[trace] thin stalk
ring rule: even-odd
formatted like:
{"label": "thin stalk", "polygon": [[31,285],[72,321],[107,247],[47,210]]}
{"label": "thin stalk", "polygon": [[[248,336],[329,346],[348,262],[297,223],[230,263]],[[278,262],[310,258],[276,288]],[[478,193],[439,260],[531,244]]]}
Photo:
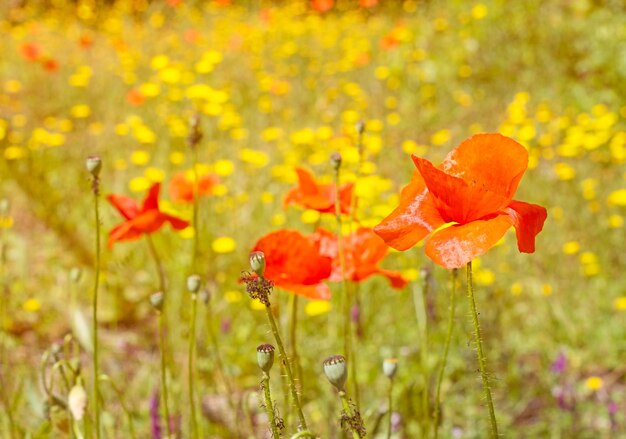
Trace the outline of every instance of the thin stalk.
{"label": "thin stalk", "polygon": [[426,302],[426,298],[428,294],[428,277],[424,275],[421,291],[415,286],[413,292],[414,303],[418,322],[420,342],[420,367],[422,372],[424,383],[422,391],[422,428],[422,437],[427,437],[430,429],[430,418],[429,397],[428,392],[429,388],[428,353],[428,332]]}
{"label": "thin stalk", "polygon": [[192,294],[191,297],[192,304],[190,328],[189,338],[188,361],[188,381],[189,401],[191,413],[191,424],[190,426],[192,438],[198,438],[198,430],[195,399],[194,390],[194,380],[195,374],[194,361],[194,357],[196,342],[196,330],[197,308],[197,294]]}
{"label": "thin stalk", "polygon": [[390,380],[388,392],[388,420],[387,439],[390,439],[392,434],[392,420],[393,410],[392,411],[393,404],[392,406],[393,398],[393,391],[394,379],[390,377]]}
{"label": "thin stalk", "polygon": [[299,360],[299,355],[297,349],[297,335],[298,313],[298,295],[294,294],[291,294],[289,300],[290,310],[289,331],[290,337],[289,335],[290,350],[292,357],[292,365],[294,369],[297,381],[299,384],[301,381],[302,373]]}
{"label": "thin stalk", "polygon": [[266,411],[269,421],[273,439],[280,439],[280,434],[276,424],[273,402],[272,401],[270,387],[270,377],[267,372],[263,372],[263,378],[261,382],[261,386],[264,392],[265,407]]}
{"label": "thin stalk", "polygon": [[199,251],[199,209],[199,178],[197,166],[198,160],[198,154],[197,147],[192,147],[192,163],[194,180],[193,185],[192,224],[194,233],[193,236],[193,250],[191,268],[192,266],[192,272],[196,273],[196,268]]}
{"label": "thin stalk", "polygon": [[[348,416],[352,416],[352,411],[349,405],[348,399],[345,391],[342,390],[338,392],[341,400],[343,409],[346,413]],[[360,436],[358,432],[351,428],[352,435],[353,439],[360,439]]]}
{"label": "thin stalk", "polygon": [[279,333],[277,325],[271,310],[269,303],[266,306],[266,311],[271,327],[274,336],[279,349],[281,361],[284,365],[288,380],[292,398],[300,423],[299,430],[306,430],[308,429],[305,417],[302,410],[297,388],[294,379],[289,360],[286,354],[282,340]]}
{"label": "thin stalk", "polygon": [[146,235],[150,253],[153,259],[157,273],[158,279],[159,291],[165,294],[166,292],[166,277],[164,268],[153,241],[151,236],[152,235],[148,234]]}
{"label": "thin stalk", "polygon": [[[353,357],[352,346],[351,315],[352,298],[349,292],[346,275],[345,249],[342,234],[342,225],[339,184],[340,176],[340,164],[336,166],[335,177],[335,212],[337,223],[337,232],[338,251],[341,269],[342,281],[343,334],[343,354],[348,362],[352,357],[353,371],[349,375],[351,385],[355,395],[359,395],[356,374],[356,363]],[[356,401],[357,409],[359,406],[358,396]]]}
{"label": "thin stalk", "polygon": [[100,404],[99,375],[99,358],[97,309],[98,301],[98,296],[100,273],[100,252],[101,254],[100,231],[99,200],[98,191],[94,189],[95,234],[96,232],[95,245],[96,249],[95,260],[95,275],[93,295],[92,317],[93,357],[93,384],[94,398],[93,402],[95,422],[96,438],[99,439],[101,434],[100,429]]}
{"label": "thin stalk", "polygon": [[3,279],[2,286],[2,291],[3,297],[0,297],[0,363],[6,367],[0,373],[0,393],[7,417],[11,439],[16,438],[16,425],[14,420],[12,404],[10,402],[9,389],[5,384],[3,378],[4,370],[9,368],[8,360],[5,345],[5,337],[7,332],[5,327],[6,315],[6,308],[9,296],[7,276],[8,271],[7,267],[6,246],[6,229],[2,228],[0,236],[0,273]]}
{"label": "thin stalk", "polygon": [[167,375],[166,347],[165,336],[164,314],[162,311],[158,313],[159,327],[159,346],[160,350],[161,372],[161,381],[163,400],[166,427],[169,437],[172,433],[170,426],[170,416],[168,398]]}
{"label": "thin stalk", "polygon": [[457,281],[457,269],[452,269],[452,286],[450,294],[449,316],[447,332],[445,343],[444,351],[437,381],[434,414],[434,438],[437,439],[439,433],[440,411],[440,397],[441,387],[446,366],[451,342],[454,323],[455,309],[456,301],[455,301]]}
{"label": "thin stalk", "polygon": [[489,379],[486,367],[486,361],[482,346],[480,325],[474,296],[472,278],[472,266],[470,261],[467,265],[467,294],[471,309],[472,318],[474,327],[476,348],[479,365],[483,386],[484,395],[487,402],[490,416],[491,434],[492,439],[496,439],[498,436],[498,430],[494,407],[491,393]]}
{"label": "thin stalk", "polygon": [[132,415],[127,405],[124,400],[124,395],[122,391],[115,385],[114,381],[107,376],[100,377],[102,381],[106,381],[110,384],[117,396],[121,407],[127,418],[129,429],[130,439],[136,439],[136,435]]}

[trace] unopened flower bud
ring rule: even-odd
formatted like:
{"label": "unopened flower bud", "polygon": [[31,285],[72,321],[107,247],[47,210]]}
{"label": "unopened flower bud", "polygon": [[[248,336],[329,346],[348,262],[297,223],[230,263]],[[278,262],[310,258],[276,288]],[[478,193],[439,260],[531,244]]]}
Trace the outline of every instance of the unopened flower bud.
{"label": "unopened flower bud", "polygon": [[72,282],[77,283],[78,283],[82,275],[82,271],[81,268],[77,267],[73,267],[70,271],[70,278]]}
{"label": "unopened flower bud", "polygon": [[195,294],[200,290],[201,282],[201,278],[199,275],[193,274],[195,275],[190,275],[187,279],[187,288],[190,293]]}
{"label": "unopened flower bud", "polygon": [[163,308],[164,296],[163,292],[154,292],[150,297],[150,302],[154,309],[160,312]]}
{"label": "unopened flower bud", "polygon": [[257,359],[259,367],[266,373],[269,373],[273,365],[274,359],[274,346],[270,344],[262,344],[257,347]]}
{"label": "unopened flower bud", "polygon": [[69,393],[68,398],[68,406],[73,418],[77,421],[81,421],[84,415],[87,403],[87,395],[85,390],[80,381],[75,385],[73,386]]}
{"label": "unopened flower bud", "polygon": [[358,134],[362,135],[364,133],[365,129],[365,124],[363,120],[359,120],[356,124],[356,129]]}
{"label": "unopened flower bud", "polygon": [[198,296],[201,302],[206,305],[209,303],[211,297],[208,289],[204,288],[201,290],[200,291]]}
{"label": "unopened flower bud", "polygon": [[86,167],[93,177],[98,177],[99,174],[101,170],[102,166],[101,158],[98,156],[89,156],[86,160]]}
{"label": "unopened flower bud", "polygon": [[259,251],[251,252],[249,259],[250,259],[250,266],[253,271],[261,278],[264,274],[266,265],[265,256],[263,252]]}
{"label": "unopened flower bud", "polygon": [[383,372],[388,379],[393,379],[397,371],[398,362],[397,358],[386,358],[383,362]]}
{"label": "unopened flower bud", "polygon": [[330,158],[332,167],[336,171],[340,168],[342,161],[342,156],[337,152],[336,152],[332,154]]}
{"label": "unopened flower bud", "polygon": [[324,372],[327,378],[332,385],[339,391],[343,391],[347,377],[347,370],[345,357],[341,355],[335,355],[326,359],[323,363],[324,368]]}

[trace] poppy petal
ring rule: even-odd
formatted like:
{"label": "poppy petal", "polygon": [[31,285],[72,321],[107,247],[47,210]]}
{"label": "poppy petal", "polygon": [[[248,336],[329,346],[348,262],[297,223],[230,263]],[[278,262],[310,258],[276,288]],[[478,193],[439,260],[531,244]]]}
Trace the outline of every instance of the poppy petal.
{"label": "poppy petal", "polygon": [[113,228],[109,234],[109,238],[107,244],[107,246],[110,250],[115,242],[129,241],[138,239],[141,235],[141,232],[133,228],[132,222],[128,221]]}
{"label": "poppy petal", "polygon": [[430,193],[423,185],[422,179],[414,179],[403,189],[399,206],[379,224],[374,227],[374,232],[384,240],[387,245],[401,251],[409,249],[423,239],[434,230],[446,223],[439,213],[434,199]]}
{"label": "poppy petal", "polygon": [[511,226],[511,222],[508,215],[499,215],[490,219],[473,221],[467,224],[451,226],[434,233],[426,243],[425,252],[433,261],[442,266],[449,269],[462,267],[475,258],[485,253],[497,243]]}
{"label": "poppy petal", "polygon": [[149,189],[149,191],[143,203],[142,211],[152,210],[153,209],[158,210],[159,206],[158,200],[160,189],[160,183],[154,183]]}
{"label": "poppy petal", "polygon": [[467,139],[450,152],[440,167],[445,173],[462,179],[471,186],[484,187],[493,192],[500,194],[510,201],[513,197],[520,181],[528,165],[528,151],[520,144],[514,140],[497,133],[486,133],[475,135]]}
{"label": "poppy petal", "polygon": [[492,191],[486,186],[471,184],[460,178],[446,173],[436,167],[429,161],[416,156],[412,156],[415,165],[421,174],[429,191],[434,198],[438,209],[445,222],[455,222],[463,224],[476,220],[495,213],[509,205],[510,199],[501,194]]}
{"label": "poppy petal", "polygon": [[188,227],[189,226],[189,222],[185,220],[179,218],[168,214],[161,213],[162,216],[164,220],[170,223],[172,227],[176,230],[182,230]]}
{"label": "poppy petal", "polygon": [[387,279],[390,281],[392,287],[396,289],[401,289],[405,287],[408,283],[406,279],[402,277],[401,273],[397,271],[388,270],[384,269],[379,269],[378,273],[388,278]]}
{"label": "poppy petal", "polygon": [[173,175],[170,181],[169,186],[169,190],[171,199],[175,202],[189,202],[193,200],[193,188],[191,184],[187,180],[184,173],[180,172]]}
{"label": "poppy petal", "polygon": [[124,218],[128,220],[132,219],[138,215],[140,210],[137,202],[133,199],[125,195],[115,194],[109,194],[106,198],[120,213]]}
{"label": "poppy petal", "polygon": [[304,285],[284,283],[277,283],[276,285],[281,288],[285,290],[310,299],[317,300],[331,300],[331,292],[329,287],[325,284],[321,283],[310,285]]}
{"label": "poppy petal", "polygon": [[509,218],[516,230],[516,235],[518,243],[518,248],[520,252],[531,253],[535,252],[535,237],[543,228],[544,223],[547,217],[547,210],[543,207],[538,205],[517,201],[513,201],[506,210],[508,214]]}

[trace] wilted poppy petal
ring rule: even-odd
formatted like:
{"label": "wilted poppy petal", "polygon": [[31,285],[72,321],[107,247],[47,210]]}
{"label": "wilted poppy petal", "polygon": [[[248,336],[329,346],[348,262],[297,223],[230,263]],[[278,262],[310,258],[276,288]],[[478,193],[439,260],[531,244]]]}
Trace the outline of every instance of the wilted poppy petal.
{"label": "wilted poppy petal", "polygon": [[544,207],[537,205],[513,200],[506,210],[511,221],[516,230],[519,252],[532,253],[535,251],[535,238],[537,234],[541,232],[545,221],[547,217],[547,211]]}
{"label": "wilted poppy petal", "polygon": [[390,282],[392,287],[397,289],[401,289],[405,287],[408,283],[408,281],[402,277],[401,273],[397,271],[393,271],[384,269],[379,269],[379,273],[384,276],[387,277]]}
{"label": "wilted poppy petal", "polygon": [[487,220],[478,220],[467,224],[451,226],[434,233],[426,243],[425,252],[433,261],[442,266],[449,269],[462,267],[475,258],[485,253],[502,238],[511,225],[508,215],[499,215]]}
{"label": "wilted poppy petal", "polygon": [[151,186],[147,195],[143,203],[142,211],[152,210],[153,209],[158,210],[159,207],[158,200],[160,189],[160,183],[156,183]]}
{"label": "wilted poppy petal", "polygon": [[488,215],[493,214],[506,207],[510,201],[507,197],[492,191],[487,187],[480,184],[471,184],[460,178],[448,174],[437,168],[429,161],[416,156],[412,156],[414,162],[421,174],[429,191],[436,201],[437,208],[445,222],[455,222],[463,224],[482,218]]}
{"label": "wilted poppy petal", "polygon": [[275,284],[279,287],[285,290],[305,297],[310,299],[319,300],[330,300],[331,296],[330,288],[325,284],[321,283],[310,285],[291,284],[283,282]]}
{"label": "wilted poppy petal", "polygon": [[483,187],[494,193],[499,194],[511,201],[528,164],[528,152],[523,146],[514,140],[497,133],[476,134],[462,142],[459,146],[449,153],[440,168],[446,173],[462,179],[470,186]]}
{"label": "wilted poppy petal", "polygon": [[120,213],[123,217],[129,220],[135,217],[139,214],[139,207],[136,201],[128,196],[115,194],[109,194],[106,198]]}
{"label": "wilted poppy petal", "polygon": [[[403,191],[399,206],[379,224],[374,229],[375,233],[383,239],[386,244],[398,250],[407,250],[423,239],[431,232],[445,223],[438,211],[433,198],[428,190],[422,186],[422,182],[416,179],[411,181]],[[413,193],[418,194],[410,198]]]}

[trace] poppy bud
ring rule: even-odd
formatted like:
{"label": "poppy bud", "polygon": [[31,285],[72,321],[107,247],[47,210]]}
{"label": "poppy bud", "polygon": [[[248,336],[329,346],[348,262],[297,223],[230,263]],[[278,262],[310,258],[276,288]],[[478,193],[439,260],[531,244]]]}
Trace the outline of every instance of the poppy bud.
{"label": "poppy bud", "polygon": [[356,129],[358,134],[361,135],[364,133],[365,129],[365,123],[361,120],[356,123]]}
{"label": "poppy bud", "polygon": [[101,158],[98,156],[89,156],[86,160],[86,167],[93,177],[98,177],[99,174],[101,170],[102,165]]}
{"label": "poppy bud", "polygon": [[69,393],[68,398],[68,406],[73,418],[77,421],[79,421],[83,418],[85,411],[87,403],[87,395],[85,390],[80,381],[75,385],[73,386]]}
{"label": "poppy bud", "polygon": [[82,275],[82,270],[78,267],[73,267],[70,271],[70,278],[72,282],[77,283],[78,283]]}
{"label": "poppy bud", "polygon": [[323,362],[324,372],[327,378],[332,385],[339,391],[343,391],[347,377],[347,370],[345,357],[341,355],[335,355],[328,358]]}
{"label": "poppy bud", "polygon": [[250,262],[251,269],[261,278],[264,274],[266,263],[264,253],[260,251],[256,251],[251,253],[249,258]]}
{"label": "poppy bud", "polygon": [[205,289],[200,290],[199,294],[199,298],[202,303],[206,305],[209,303],[210,299],[210,294],[208,289],[204,288]]}
{"label": "poppy bud", "polygon": [[388,379],[393,379],[397,371],[397,368],[398,362],[397,358],[386,358],[383,362],[383,372]]}
{"label": "poppy bud", "polygon": [[336,171],[340,168],[342,161],[342,156],[337,152],[336,152],[332,154],[330,158],[332,167]]}
{"label": "poppy bud", "polygon": [[259,367],[266,373],[269,373],[273,365],[274,359],[274,346],[270,344],[262,344],[257,347],[257,359]]}
{"label": "poppy bud", "polygon": [[187,279],[187,288],[190,293],[194,294],[198,293],[199,290],[201,285],[201,279],[199,275],[193,274],[195,275],[190,275]]}
{"label": "poppy bud", "polygon": [[164,295],[161,291],[153,293],[150,297],[150,302],[154,309],[159,312],[163,310]]}

